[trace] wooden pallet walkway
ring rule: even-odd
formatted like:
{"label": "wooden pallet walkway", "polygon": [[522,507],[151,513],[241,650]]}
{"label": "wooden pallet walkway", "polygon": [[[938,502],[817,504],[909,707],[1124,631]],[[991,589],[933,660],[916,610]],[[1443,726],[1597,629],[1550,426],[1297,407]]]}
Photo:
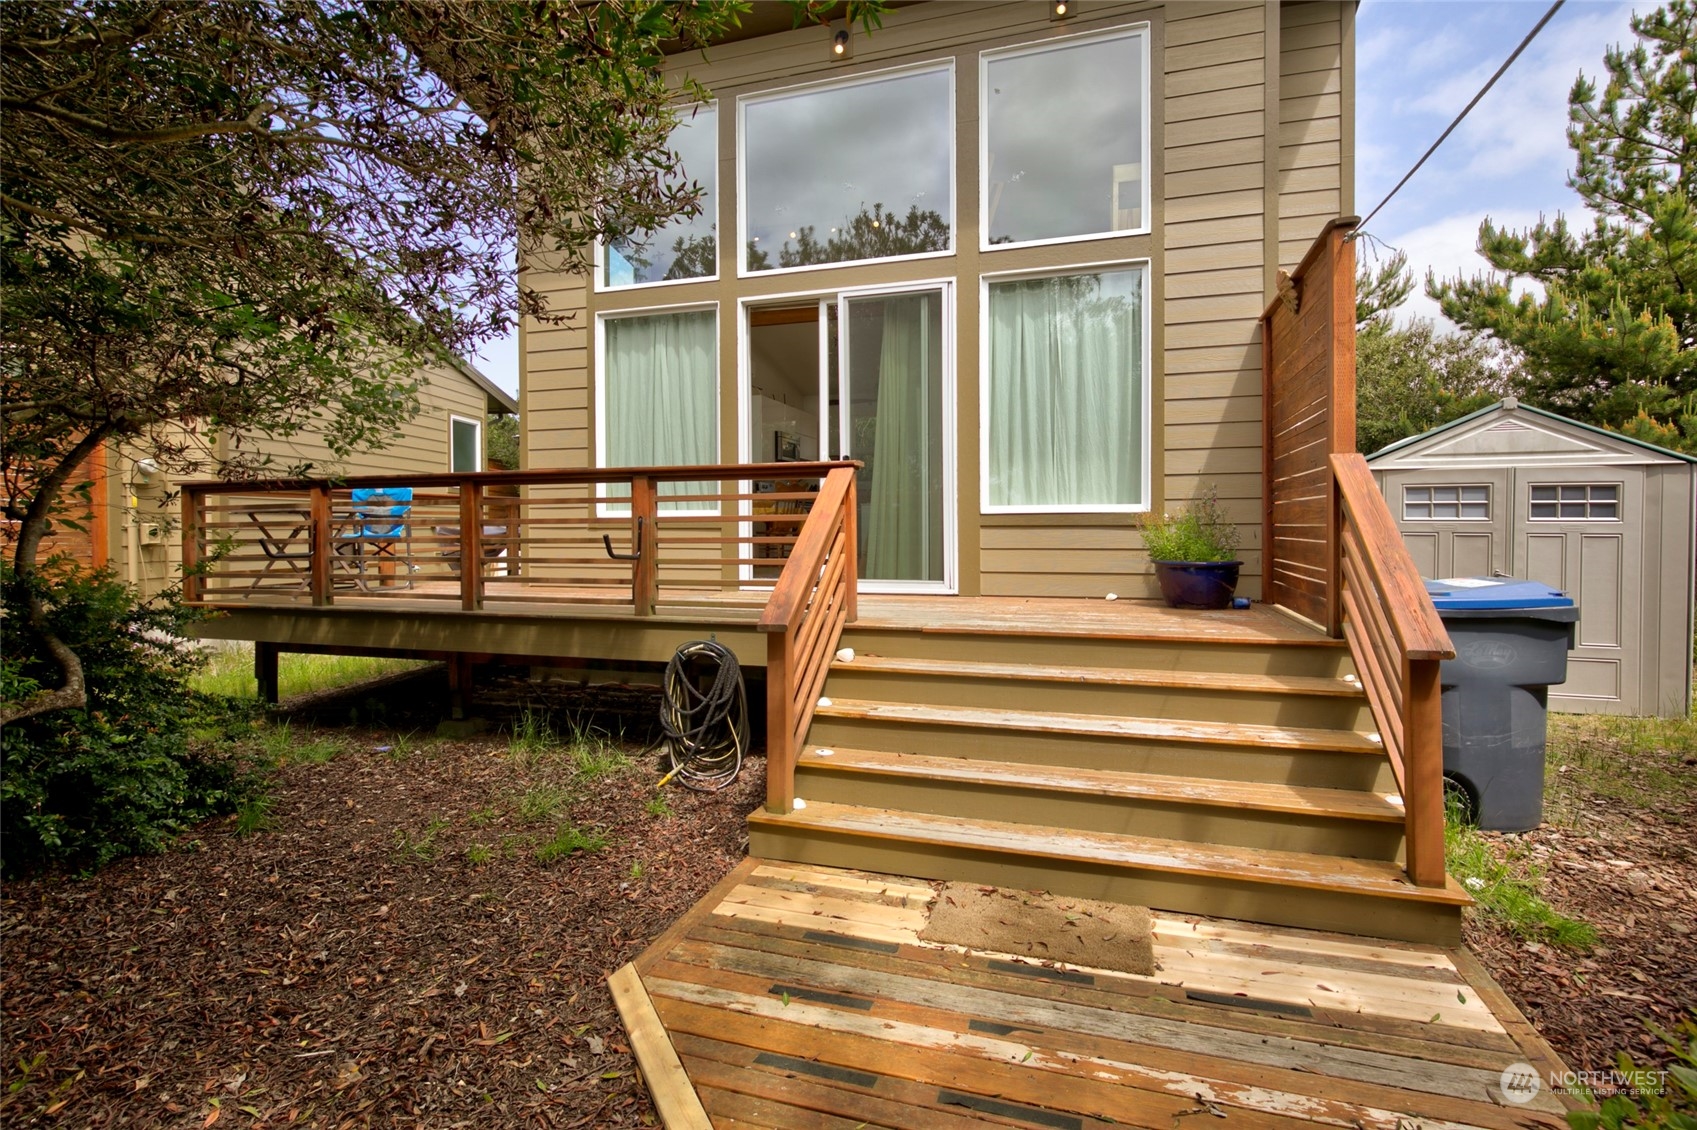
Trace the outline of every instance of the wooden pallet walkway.
{"label": "wooden pallet walkway", "polygon": [[925,882],[868,873],[748,860],[613,980],[614,995],[668,1126],[963,1128],[987,1123],[1071,1130],[1124,1124],[1162,1130],[1223,1120],[1239,1130],[1325,1124],[1369,1130],[1469,1126],[1508,1130],[1563,1125],[1568,1099],[1543,1091],[1528,1105],[1504,1102],[1499,1085],[1504,1067],[1526,1061],[1546,1077],[1562,1065],[1466,951],[1156,913],[1154,976],[1047,965],[1026,955],[977,953],[918,940],[935,890]]}

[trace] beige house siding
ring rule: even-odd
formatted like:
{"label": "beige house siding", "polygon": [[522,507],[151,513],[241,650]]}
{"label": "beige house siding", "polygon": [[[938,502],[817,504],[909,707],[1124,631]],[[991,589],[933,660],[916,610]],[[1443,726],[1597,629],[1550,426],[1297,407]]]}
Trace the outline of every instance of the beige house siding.
{"label": "beige house siding", "polygon": [[[392,444],[380,450],[360,452],[338,461],[320,436],[305,433],[287,438],[246,437],[218,442],[217,454],[226,455],[232,451],[255,452],[272,456],[272,473],[283,476],[291,467],[311,462],[311,476],[374,474],[439,473],[451,470],[450,415],[485,421],[489,410],[489,396],[472,378],[451,365],[433,365],[425,371],[418,416],[403,426]],[[178,479],[162,475],[146,481],[136,473],[134,452],[119,452],[112,455],[106,511],[111,565],[118,575],[150,595],[180,580],[181,534]],[[162,536],[152,539],[149,527],[159,527]]]}
{"label": "beige house siding", "polygon": [[1353,5],[1318,0],[1280,6],[1278,98],[1279,114],[1277,186],[1278,202],[1278,264],[1293,271],[1328,220],[1354,212],[1354,142]]}
{"label": "beige house siding", "polygon": [[[1213,486],[1242,527],[1243,593],[1259,596],[1262,492],[1260,314],[1270,293],[1269,258],[1282,253],[1286,231],[1306,245],[1330,216],[1311,211],[1340,199],[1343,114],[1339,100],[1349,5],[1319,0],[1290,15],[1262,0],[1219,0],[1178,4],[1102,3],[1083,5],[1072,20],[1052,22],[1047,4],[934,3],[896,9],[870,39],[857,33],[851,63],[828,63],[829,30],[811,27],[734,43],[673,60],[712,91],[719,104],[718,222],[722,255],[720,278],[597,294],[581,278],[534,269],[531,277],[570,322],[562,327],[527,322],[521,329],[526,467],[580,467],[594,464],[594,324],[598,312],[716,302],[720,329],[720,454],[727,463],[737,456],[739,298],[954,277],[958,579],[962,594],[1050,596],[1154,595],[1153,577],[1130,514],[980,515],[980,274],[1086,263],[1147,260],[1151,311],[1152,503],[1168,507]],[[952,57],[957,109],[955,251],[951,256],[740,279],[729,253],[736,245],[736,98],[744,94]],[[1149,27],[1151,233],[1058,245],[980,251],[978,120],[979,51],[1140,23]],[[1289,66],[1299,87],[1332,84],[1330,99],[1294,96],[1288,110],[1312,102],[1311,116],[1287,148],[1286,104],[1269,99]],[[1293,163],[1289,187],[1267,183],[1269,160]],[[1272,62],[1268,45],[1282,43],[1288,18],[1295,47]],[[1330,71],[1313,62],[1329,51]]]}

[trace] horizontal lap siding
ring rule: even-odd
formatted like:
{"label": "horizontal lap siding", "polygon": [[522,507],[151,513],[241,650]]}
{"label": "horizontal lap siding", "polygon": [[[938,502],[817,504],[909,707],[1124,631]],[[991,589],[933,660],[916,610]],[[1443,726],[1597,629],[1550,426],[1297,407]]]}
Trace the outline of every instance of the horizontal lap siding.
{"label": "horizontal lap siding", "polygon": [[1277,234],[1280,266],[1294,270],[1327,222],[1354,209],[1350,169],[1352,111],[1347,112],[1345,6],[1325,0],[1304,3],[1286,4],[1280,8],[1279,109],[1280,128],[1276,177],[1279,206]]}
{"label": "horizontal lap siding", "polygon": [[559,324],[526,319],[522,326],[520,348],[524,361],[521,394],[521,417],[523,429],[523,465],[527,468],[585,468],[593,465],[592,427],[591,340],[582,277],[534,270],[526,281],[546,297],[551,314],[565,315],[569,320]]}

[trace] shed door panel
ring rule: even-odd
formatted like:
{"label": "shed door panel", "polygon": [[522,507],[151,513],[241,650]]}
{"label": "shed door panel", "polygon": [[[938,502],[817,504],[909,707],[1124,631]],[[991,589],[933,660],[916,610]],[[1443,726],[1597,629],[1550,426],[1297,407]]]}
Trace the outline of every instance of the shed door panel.
{"label": "shed door panel", "polygon": [[[1553,709],[1631,713],[1637,710],[1641,660],[1631,627],[1658,610],[1644,605],[1641,580],[1643,473],[1633,468],[1591,468],[1519,469],[1514,472],[1511,511],[1515,554],[1509,572],[1551,585],[1571,595],[1580,610],[1567,682],[1550,691]],[[1613,487],[1618,501],[1614,517],[1598,516],[1597,487]],[[1547,514],[1553,492],[1557,517],[1535,517],[1534,490],[1543,487],[1537,498]],[[1588,488],[1588,501],[1582,501],[1580,488]]]}

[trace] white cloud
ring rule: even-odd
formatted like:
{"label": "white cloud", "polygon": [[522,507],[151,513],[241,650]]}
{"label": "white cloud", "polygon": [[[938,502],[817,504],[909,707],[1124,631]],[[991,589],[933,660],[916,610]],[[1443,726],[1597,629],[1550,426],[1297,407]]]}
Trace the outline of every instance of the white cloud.
{"label": "white cloud", "polygon": [[[1482,215],[1467,210],[1390,237],[1386,242],[1405,251],[1417,287],[1397,315],[1403,324],[1416,319],[1433,319],[1447,326],[1435,301],[1426,296],[1424,286],[1428,270],[1440,280],[1487,273],[1490,265],[1476,250],[1478,230]],[[1539,217],[1537,212],[1507,210],[1495,213],[1490,217],[1497,226],[1519,230],[1533,226]],[[1364,248],[1357,252],[1362,262],[1369,262],[1370,252]]]}

